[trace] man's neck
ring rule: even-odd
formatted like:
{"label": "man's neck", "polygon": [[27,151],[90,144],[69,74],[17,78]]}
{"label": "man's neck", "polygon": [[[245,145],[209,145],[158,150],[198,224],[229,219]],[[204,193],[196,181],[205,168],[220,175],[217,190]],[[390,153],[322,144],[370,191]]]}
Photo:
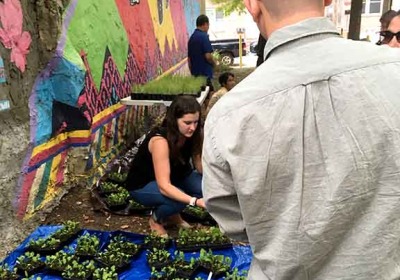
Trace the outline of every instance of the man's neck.
{"label": "man's neck", "polygon": [[307,19],[318,17],[324,17],[323,13],[322,13],[318,11],[307,11],[309,12],[304,12],[300,14],[295,14],[291,16],[288,16],[281,20],[277,21],[269,21],[265,19],[264,23],[266,27],[267,38],[268,37],[274,32],[279,29],[283,28],[287,26],[292,25]]}
{"label": "man's neck", "polygon": [[197,27],[197,29],[203,32],[207,32],[206,31],[203,27]]}

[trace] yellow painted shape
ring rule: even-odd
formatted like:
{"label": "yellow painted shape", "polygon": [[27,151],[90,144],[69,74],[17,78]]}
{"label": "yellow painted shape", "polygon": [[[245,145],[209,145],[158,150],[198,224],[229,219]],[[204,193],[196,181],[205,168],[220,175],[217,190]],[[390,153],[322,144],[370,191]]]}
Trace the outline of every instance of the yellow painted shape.
{"label": "yellow painted shape", "polygon": [[34,201],[38,193],[40,184],[42,180],[44,171],[45,169],[46,163],[44,163],[38,168],[36,173],[35,178],[33,181],[31,189],[29,193],[29,197],[26,212],[28,212],[29,213],[34,211]]}
{"label": "yellow painted shape", "polygon": [[165,7],[166,0],[162,1],[163,5],[163,22],[160,26],[159,22],[158,9],[157,4],[158,0],[149,0],[148,3],[150,10],[151,16],[153,23],[154,31],[159,43],[161,49],[161,53],[164,54],[166,39],[168,39],[169,45],[172,50],[172,44],[175,40],[175,46],[178,47],[172,18],[170,6],[167,10]]}
{"label": "yellow painted shape", "polygon": [[56,178],[59,168],[60,163],[61,165],[61,154],[60,154],[56,156],[55,156],[53,160],[51,168],[49,181],[45,197],[43,202],[46,202],[52,199],[56,194],[58,189],[56,185]]}
{"label": "yellow painted shape", "polygon": [[93,117],[93,122],[94,124],[98,121],[107,116],[111,114],[120,108],[126,106],[119,103],[116,104],[111,106],[99,113]]}
{"label": "yellow painted shape", "polygon": [[67,138],[82,137],[89,137],[90,135],[90,131],[88,130],[77,130],[79,131],[68,132],[60,134],[55,137],[51,139],[47,142],[35,147],[32,153],[32,157],[36,156],[39,153],[49,149],[63,141],[67,139]]}

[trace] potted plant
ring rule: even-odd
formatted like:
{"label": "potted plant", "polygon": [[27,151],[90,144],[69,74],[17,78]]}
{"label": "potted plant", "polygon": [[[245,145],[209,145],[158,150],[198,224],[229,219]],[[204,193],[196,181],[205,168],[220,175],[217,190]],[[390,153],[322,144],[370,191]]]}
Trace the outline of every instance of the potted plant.
{"label": "potted plant", "polygon": [[152,267],[151,275],[150,280],[187,280],[187,278],[181,278],[177,276],[176,277],[177,272],[176,269],[172,266],[168,266],[164,267],[160,270],[155,269],[157,268]]}
{"label": "potted plant", "polygon": [[128,201],[129,205],[129,211],[130,213],[143,214],[149,214],[153,207],[148,207],[141,204],[132,199]]}
{"label": "potted plant", "polygon": [[55,238],[61,240],[61,242],[67,242],[73,239],[78,233],[80,231],[79,222],[68,220],[62,224],[63,226],[62,228],[58,230],[54,233],[51,235]]}
{"label": "potted plant", "polygon": [[171,239],[167,238],[164,238],[152,232],[152,233],[146,236],[144,240],[144,244],[145,248],[150,249],[155,248],[160,249],[164,249],[168,248],[171,243]]}
{"label": "potted plant", "polygon": [[32,240],[28,243],[27,248],[30,251],[47,254],[52,254],[58,251],[65,244],[69,243],[77,235],[80,230],[79,226],[79,222],[70,221],[66,221],[66,222],[62,224],[62,227],[47,237],[45,238],[39,238],[36,240]]}
{"label": "potted plant", "polygon": [[2,264],[4,265],[0,265],[0,280],[15,280],[19,279],[19,275],[17,273],[17,268],[15,267],[11,271],[11,268],[7,265],[9,264]]}
{"label": "potted plant", "polygon": [[246,280],[247,278],[247,270],[239,271],[238,268],[234,268],[232,272],[228,272],[225,277],[224,279],[227,280]]}
{"label": "potted plant", "polygon": [[189,259],[191,260],[186,262],[184,252],[180,251],[175,251],[174,256],[173,266],[176,270],[176,276],[185,279],[191,279],[192,277],[196,272],[198,268],[198,264],[196,260],[193,258]]}
{"label": "potted plant", "polygon": [[120,186],[117,184],[112,182],[106,181],[104,181],[99,184],[98,191],[100,195],[106,195],[112,193],[119,192],[120,190],[119,191]]}
{"label": "potted plant", "polygon": [[98,268],[93,272],[92,279],[95,280],[118,280],[118,274],[117,274],[115,266],[110,266],[112,267]]}
{"label": "potted plant", "polygon": [[76,260],[74,260],[71,264],[66,267],[64,272],[62,272],[62,276],[64,279],[71,280],[85,280],[90,278],[96,268],[93,260],[88,260],[81,263],[80,263]]}
{"label": "potted plant", "polygon": [[75,254],[80,257],[95,257],[99,249],[100,244],[100,240],[98,236],[89,234],[90,233],[85,233],[85,234],[79,237],[77,241],[77,245],[76,249]]}
{"label": "potted plant", "polygon": [[206,210],[200,207],[196,206],[191,206],[189,205],[183,210],[181,214],[183,219],[184,219],[189,222],[194,223],[201,223],[205,225],[216,225],[216,222]]}
{"label": "potted plant", "polygon": [[29,252],[25,252],[25,254],[20,256],[17,258],[15,267],[17,268],[18,274],[24,275],[28,277],[30,275],[34,274],[38,272],[43,268],[44,268],[44,263],[41,259],[41,255],[34,253],[36,252],[31,252],[27,251]]}
{"label": "potted plant", "polygon": [[153,267],[158,270],[168,265],[171,261],[171,254],[167,251],[162,249],[152,248],[154,249],[148,251],[147,256],[147,261],[148,265],[152,268]]}
{"label": "potted plant", "polygon": [[40,253],[53,253],[59,250],[59,247],[60,249],[62,243],[60,239],[57,239],[52,236],[47,237],[49,238],[40,238],[36,240],[31,240],[28,244],[28,250],[29,250]]}
{"label": "potted plant", "polygon": [[206,79],[203,77],[183,76],[177,75],[167,75],[160,79],[155,80],[151,81],[144,85],[134,85],[132,90],[131,99],[136,99],[140,100],[145,99],[152,100],[156,99],[167,100],[172,101],[176,95],[181,94],[188,94],[192,95],[199,96],[199,92],[206,83]]}
{"label": "potted plant", "polygon": [[128,240],[123,236],[122,235],[118,235],[113,238],[110,242],[107,248],[109,251],[113,251],[114,252],[119,251],[132,257],[133,257],[137,256],[140,252],[141,248],[141,245],[133,243]]}
{"label": "potted plant", "polygon": [[180,229],[178,237],[176,241],[176,245],[178,250],[185,251],[195,251],[199,250],[203,248],[222,249],[233,247],[231,241],[216,227],[209,227],[211,228],[193,229]]}
{"label": "potted plant", "polygon": [[68,265],[71,265],[74,260],[76,260],[76,256],[67,254],[67,253],[63,251],[60,251],[53,255],[51,255],[46,257],[45,264],[47,269],[50,273],[51,274],[61,275],[61,273],[65,270]]}
{"label": "potted plant", "polygon": [[110,267],[115,266],[115,267],[117,271],[121,271],[127,268],[130,264],[131,260],[131,256],[122,252],[119,250],[109,250],[107,249],[103,252],[99,253],[97,258],[95,259],[104,267]]}
{"label": "potted plant", "polygon": [[127,201],[130,196],[129,192],[125,189],[123,188],[119,188],[119,191],[115,193],[112,193],[106,196],[105,201],[109,209],[115,211],[121,210],[125,208],[127,204]]}
{"label": "potted plant", "polygon": [[216,278],[217,279],[230,272],[230,268],[232,260],[230,257],[226,257],[222,255],[213,255],[212,249],[207,252],[207,251],[203,249],[201,249],[200,253],[199,262],[200,266],[207,271],[212,273],[212,278]]}
{"label": "potted plant", "polygon": [[127,172],[122,173],[118,172],[110,172],[108,175],[108,179],[117,183],[120,184],[125,182],[127,178],[128,174]]}

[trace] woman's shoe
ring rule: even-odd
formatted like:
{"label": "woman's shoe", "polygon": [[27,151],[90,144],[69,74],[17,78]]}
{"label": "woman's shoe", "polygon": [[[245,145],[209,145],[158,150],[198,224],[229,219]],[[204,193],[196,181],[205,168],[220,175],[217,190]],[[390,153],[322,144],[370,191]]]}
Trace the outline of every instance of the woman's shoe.
{"label": "woman's shoe", "polygon": [[162,224],[157,223],[152,217],[150,217],[149,222],[149,224],[151,231],[155,233],[159,236],[164,238],[168,238],[168,234],[166,230],[165,229]]}
{"label": "woman's shoe", "polygon": [[181,218],[180,214],[176,214],[167,218],[166,226],[175,226],[179,228],[188,229],[194,228],[192,226]]}

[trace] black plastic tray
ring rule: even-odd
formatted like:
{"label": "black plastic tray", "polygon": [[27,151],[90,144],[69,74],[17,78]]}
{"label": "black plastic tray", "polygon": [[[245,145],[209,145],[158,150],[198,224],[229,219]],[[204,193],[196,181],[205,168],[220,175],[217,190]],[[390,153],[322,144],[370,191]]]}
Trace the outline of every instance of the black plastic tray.
{"label": "black plastic tray", "polygon": [[194,252],[199,251],[202,249],[208,250],[209,249],[216,250],[220,250],[232,248],[232,243],[217,244],[213,244],[185,245],[183,246],[178,243],[176,243],[176,249],[180,251],[187,252]]}

